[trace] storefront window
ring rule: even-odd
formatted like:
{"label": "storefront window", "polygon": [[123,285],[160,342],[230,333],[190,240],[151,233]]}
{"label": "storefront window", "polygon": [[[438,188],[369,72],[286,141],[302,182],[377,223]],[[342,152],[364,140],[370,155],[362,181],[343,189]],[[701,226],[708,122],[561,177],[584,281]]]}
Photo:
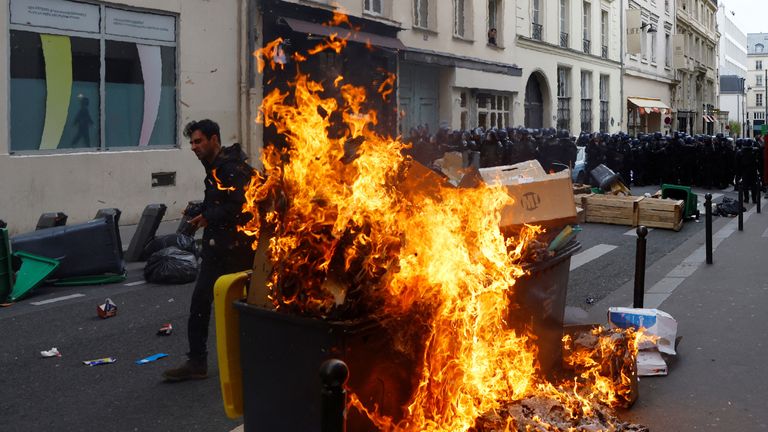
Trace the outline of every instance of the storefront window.
{"label": "storefront window", "polygon": [[175,17],[135,12],[98,5],[59,0],[47,0],[43,9],[57,12],[42,14],[41,5],[33,0],[11,0],[10,61],[11,74],[10,115],[11,119],[10,146],[12,152],[84,150],[103,150],[177,145]]}

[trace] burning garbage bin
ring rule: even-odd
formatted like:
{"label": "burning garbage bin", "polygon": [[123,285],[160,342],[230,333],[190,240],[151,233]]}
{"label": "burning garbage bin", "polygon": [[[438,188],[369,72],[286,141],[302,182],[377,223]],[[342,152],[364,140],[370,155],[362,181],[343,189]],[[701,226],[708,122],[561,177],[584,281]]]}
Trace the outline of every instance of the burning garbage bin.
{"label": "burning garbage bin", "polygon": [[[240,300],[233,302],[249,283],[247,276],[223,278],[216,285],[216,319],[219,361],[224,403],[230,416],[243,415],[245,432],[278,431],[316,431],[321,423],[321,382],[319,370],[322,363],[331,358],[342,359],[350,368],[348,387],[366,406],[378,406],[379,412],[396,420],[403,418],[402,408],[407,402],[413,390],[415,365],[409,358],[395,350],[392,339],[379,322],[372,320],[348,322],[336,322],[298,316],[250,304]],[[368,418],[356,410],[349,410],[347,422],[348,430],[358,432],[377,431]]]}
{"label": "burning garbage bin", "polygon": [[538,358],[542,372],[550,376],[557,372],[562,362],[562,348],[563,324],[571,256],[582,248],[578,241],[571,241],[555,255],[541,262],[529,265],[526,269],[529,273],[524,277],[518,279],[512,291],[510,305],[510,323],[513,328],[523,332],[529,329],[538,338],[533,342],[538,348]]}

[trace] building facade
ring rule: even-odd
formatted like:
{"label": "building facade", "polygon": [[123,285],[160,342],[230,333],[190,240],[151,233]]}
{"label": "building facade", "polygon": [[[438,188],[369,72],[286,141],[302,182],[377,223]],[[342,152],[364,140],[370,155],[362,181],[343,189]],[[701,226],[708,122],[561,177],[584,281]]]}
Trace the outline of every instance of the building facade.
{"label": "building facade", "polygon": [[523,96],[515,108],[516,118],[522,118],[526,127],[555,127],[568,130],[576,136],[581,132],[617,132],[621,128],[623,108],[620,103],[621,95],[621,36],[620,21],[621,7],[619,2],[604,0],[561,0],[555,1],[533,0],[518,0],[517,5],[516,28],[516,63],[523,71],[521,92]]}
{"label": "building facade", "polygon": [[245,2],[229,1],[193,2],[178,0],[127,0],[75,2],[63,0],[1,0],[0,29],[7,41],[0,48],[9,65],[0,72],[0,94],[5,103],[0,106],[0,129],[6,134],[0,142],[0,194],[3,198],[0,215],[13,233],[34,229],[37,217],[46,211],[65,211],[72,223],[91,219],[99,208],[116,207],[122,210],[122,223],[136,223],[147,203],[165,203],[168,207],[167,217],[177,218],[189,200],[202,198],[204,171],[180,132],[187,121],[210,118],[220,122],[224,144],[244,140],[241,125],[251,123],[243,114],[240,78],[249,52],[245,49]]}
{"label": "building facade", "polygon": [[747,35],[748,43],[747,47],[748,53],[748,59],[747,63],[748,69],[746,80],[747,91],[746,100],[746,130],[750,137],[759,134],[764,134],[763,127],[766,123],[766,70],[768,70],[768,33],[750,33]]}
{"label": "building facade", "polygon": [[623,0],[624,9],[628,15],[635,14],[635,19],[625,18],[626,26],[633,26],[634,43],[627,43],[627,49],[624,55],[624,93],[623,106],[627,114],[624,129],[630,134],[659,132],[668,133],[672,128],[672,110],[674,103],[675,76],[673,66],[672,38],[676,31],[676,11],[672,1],[640,0]]}
{"label": "building facade", "polygon": [[717,122],[719,83],[717,68],[719,39],[720,35],[716,25],[717,2],[713,0],[678,0],[676,12],[677,33],[681,46],[675,47],[682,54],[675,59],[677,83],[674,96],[676,116],[674,120],[675,130],[684,131],[691,134],[707,133],[712,134],[719,129]]}
{"label": "building facade", "polygon": [[719,45],[719,60],[720,88],[719,117],[721,121],[721,132],[731,133],[725,126],[733,122],[745,125],[745,118],[743,105],[744,101],[744,80],[747,75],[748,66],[747,49],[747,36],[732,19],[735,14],[727,5],[731,2],[725,3],[721,1],[718,6],[717,17],[718,28],[721,34]]}

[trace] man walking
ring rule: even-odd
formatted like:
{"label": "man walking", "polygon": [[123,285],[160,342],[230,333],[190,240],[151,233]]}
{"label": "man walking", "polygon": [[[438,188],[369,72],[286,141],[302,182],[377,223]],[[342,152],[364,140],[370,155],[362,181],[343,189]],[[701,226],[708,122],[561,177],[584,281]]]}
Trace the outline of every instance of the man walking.
{"label": "man walking", "polygon": [[182,381],[192,379],[202,379],[207,377],[207,343],[214,284],[220,276],[249,269],[252,265],[254,254],[249,237],[236,229],[251,217],[241,212],[245,199],[245,190],[254,172],[246,162],[247,157],[237,143],[229,147],[221,147],[219,124],[207,119],[188,123],[184,130],[184,136],[190,139],[191,148],[205,168],[205,194],[201,214],[188,222],[196,228],[204,228],[201,267],[192,296],[188,324],[188,336],[189,346],[188,359],[181,367],[164,371],[163,376],[167,381]]}

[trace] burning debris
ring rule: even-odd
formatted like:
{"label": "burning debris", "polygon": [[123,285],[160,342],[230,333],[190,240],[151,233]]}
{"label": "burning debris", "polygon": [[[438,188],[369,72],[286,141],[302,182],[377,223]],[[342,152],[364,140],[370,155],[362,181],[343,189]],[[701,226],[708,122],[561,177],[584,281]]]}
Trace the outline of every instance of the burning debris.
{"label": "burning debris", "polygon": [[[368,416],[372,424],[382,431],[630,430],[609,414],[612,407],[626,406],[636,392],[634,372],[625,365],[634,363],[636,334],[632,331],[597,334],[588,341],[575,341],[571,364],[578,376],[553,384],[540,373],[536,358],[535,335],[510,329],[510,297],[517,279],[525,275],[524,264],[549,257],[545,244],[536,239],[542,229],[526,225],[516,232],[503,234],[499,224],[502,210],[513,200],[501,187],[458,188],[403,155],[406,143],[374,132],[378,112],[369,109],[367,91],[338,79],[326,84],[339,86],[340,99],[323,97],[324,86],[302,73],[299,66],[313,54],[327,50],[339,52],[345,41],[333,36],[305,54],[293,53],[297,73],[287,89],[277,89],[264,97],[259,117],[267,129],[272,127],[283,143],[267,143],[263,156],[264,174],[254,178],[248,189],[245,211],[255,216],[241,229],[254,237],[254,249],[259,242],[268,241],[267,256],[273,268],[267,287],[276,310],[320,319],[351,320],[374,317],[391,334],[393,347],[415,364],[412,395],[398,415],[386,415],[351,394],[351,405]],[[285,71],[284,63],[274,61],[280,43],[270,43],[256,54],[260,66]],[[395,83],[389,75],[376,96],[387,99]]]}

